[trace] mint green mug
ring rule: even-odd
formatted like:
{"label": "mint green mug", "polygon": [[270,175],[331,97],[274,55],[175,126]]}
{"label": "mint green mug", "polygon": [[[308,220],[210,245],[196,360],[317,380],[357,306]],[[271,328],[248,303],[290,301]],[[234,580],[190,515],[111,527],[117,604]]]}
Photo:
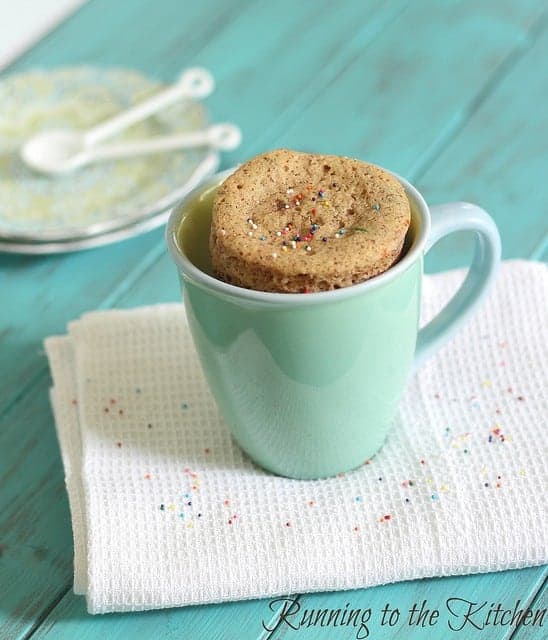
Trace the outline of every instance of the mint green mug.
{"label": "mint green mug", "polygon": [[[209,270],[207,242],[214,193],[232,170],[216,175],[192,192],[173,210],[166,230],[170,253],[178,268],[189,326],[206,377],[221,412],[235,439],[256,463],[277,474],[300,479],[320,478],[351,470],[375,454],[387,436],[409,374],[451,337],[480,303],[495,275],[500,261],[500,237],[492,218],[477,205],[454,203],[429,208],[418,191],[398,175],[411,204],[412,221],[404,257],[386,272],[365,282],[334,291],[306,294],[267,293],[237,287],[214,278]],[[423,328],[418,330],[424,253],[443,236],[462,230],[474,232],[476,240],[473,262],[463,285],[439,315]]]}

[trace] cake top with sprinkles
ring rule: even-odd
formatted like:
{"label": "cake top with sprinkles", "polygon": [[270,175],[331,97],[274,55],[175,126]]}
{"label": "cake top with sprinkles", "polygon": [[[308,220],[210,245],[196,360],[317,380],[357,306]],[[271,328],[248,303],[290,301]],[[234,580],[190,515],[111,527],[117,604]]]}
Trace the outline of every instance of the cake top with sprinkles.
{"label": "cake top with sprinkles", "polygon": [[221,185],[214,202],[210,244],[213,269],[220,279],[238,286],[263,291],[302,293],[335,289],[359,283],[385,271],[399,258],[410,222],[410,207],[404,189],[396,178],[382,168],[357,160],[339,156],[314,154],[285,150],[276,150],[255,157],[244,164]]}

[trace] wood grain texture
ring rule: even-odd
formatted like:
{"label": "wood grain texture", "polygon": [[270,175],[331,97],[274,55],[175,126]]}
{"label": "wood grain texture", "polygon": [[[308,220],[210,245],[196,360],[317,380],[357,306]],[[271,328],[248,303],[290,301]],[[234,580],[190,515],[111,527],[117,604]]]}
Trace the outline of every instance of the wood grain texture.
{"label": "wood grain texture", "polygon": [[543,584],[537,593],[534,599],[530,604],[530,608],[535,612],[547,611],[547,614],[544,618],[544,623],[542,629],[539,625],[525,624],[520,624],[513,635],[511,636],[510,640],[538,640],[546,637],[546,627],[548,624],[548,579],[546,576]]}
{"label": "wood grain texture", "polygon": [[[492,214],[501,230],[504,257],[526,256],[536,259],[543,259],[542,249],[548,236],[548,189],[546,185],[548,166],[546,147],[548,136],[548,109],[540,107],[548,95],[548,73],[539,73],[538,61],[548,59],[548,33],[545,16],[529,38],[530,48],[517,57],[515,64],[477,108],[460,130],[457,136],[448,143],[428,169],[417,176],[416,184],[435,203],[446,200],[461,199],[479,203]],[[436,267],[450,268],[461,264],[460,258],[467,248],[467,239],[462,235],[455,236],[446,240],[436,253]]]}
{"label": "wood grain texture", "polygon": [[[186,64],[209,65],[218,80],[218,90],[208,103],[215,117],[239,121],[246,137],[242,149],[225,158],[225,166],[264,149],[285,144],[299,148],[345,153],[373,160],[415,178],[432,201],[467,197],[492,209],[500,224],[507,256],[543,256],[548,187],[543,180],[543,148],[546,144],[546,74],[537,72],[547,52],[542,0],[437,3],[431,0],[416,2],[345,2],[333,12],[329,1],[260,3],[214,0],[182,5],[175,0],[119,2],[93,0],[22,59],[13,69],[81,63],[130,65],[168,81]],[[147,304],[179,298],[175,271],[165,253],[161,230],[124,243],[80,254],[41,258],[0,256],[0,287],[7,304],[0,307],[0,409],[0,545],[0,637],[97,638],[258,638],[268,609],[268,600],[136,614],[95,617],[86,616],[83,600],[70,593],[72,558],[70,524],[61,467],[47,395],[49,380],[40,342],[48,334],[63,331],[66,322],[91,308]],[[536,569],[402,584],[348,593],[301,596],[329,607],[350,603],[394,601],[404,605],[423,594],[438,604],[452,591],[511,599],[534,597],[546,572]],[[452,241],[453,257],[434,253],[429,265],[435,269],[462,262],[465,245]],[[276,637],[306,637],[281,628]],[[505,203],[519,203],[519,218]],[[481,638],[507,638],[507,630]],[[399,637],[385,629],[379,638]],[[531,176],[537,176],[536,189],[529,189]],[[354,637],[308,634],[312,637]]]}

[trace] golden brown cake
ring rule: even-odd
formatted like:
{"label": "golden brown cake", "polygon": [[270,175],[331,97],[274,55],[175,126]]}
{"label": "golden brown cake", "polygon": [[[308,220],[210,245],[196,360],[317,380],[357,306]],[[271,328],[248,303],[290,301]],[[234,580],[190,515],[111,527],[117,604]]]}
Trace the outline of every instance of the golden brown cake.
{"label": "golden brown cake", "polygon": [[215,275],[222,280],[249,289],[274,292],[314,292],[341,288],[364,281],[387,270],[399,258],[410,222],[410,206],[402,185],[388,172],[376,166],[345,157],[304,153],[287,150],[277,150],[257,156],[244,164],[220,186],[214,202],[210,241],[212,264]]}

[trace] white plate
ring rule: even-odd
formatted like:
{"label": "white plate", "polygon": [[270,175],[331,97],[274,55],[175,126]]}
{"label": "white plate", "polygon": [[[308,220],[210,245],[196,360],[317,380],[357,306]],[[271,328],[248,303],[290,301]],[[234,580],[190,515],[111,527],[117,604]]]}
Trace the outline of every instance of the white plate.
{"label": "white plate", "polygon": [[[61,177],[48,177],[33,172],[24,165],[19,156],[19,149],[23,141],[41,130],[60,128],[84,129],[137,102],[159,89],[161,85],[134,71],[122,69],[102,69],[91,67],[76,67],[12,75],[0,81],[0,240],[2,250],[11,251],[25,247],[29,253],[46,253],[104,244],[131,232],[131,236],[162,223],[162,214],[196,184],[217,169],[219,154],[209,149],[192,149],[101,163]],[[207,114],[201,104],[186,100],[130,128],[119,138],[130,139],[202,129],[208,124]]]}

